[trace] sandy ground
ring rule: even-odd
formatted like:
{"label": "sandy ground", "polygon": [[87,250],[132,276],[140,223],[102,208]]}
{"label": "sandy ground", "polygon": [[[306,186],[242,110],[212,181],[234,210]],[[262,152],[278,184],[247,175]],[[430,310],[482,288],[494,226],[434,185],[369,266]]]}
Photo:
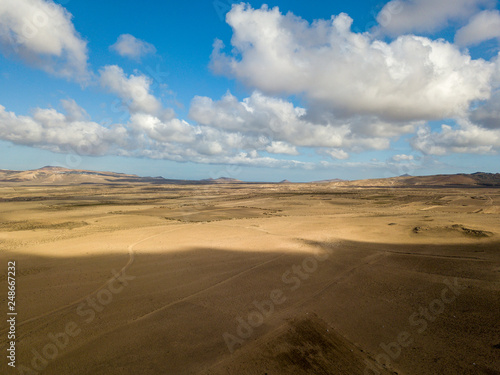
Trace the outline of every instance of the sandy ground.
{"label": "sandy ground", "polygon": [[[351,189],[319,185],[118,186],[40,187],[0,187],[0,267],[2,314],[7,312],[7,261],[16,261],[16,368],[8,367],[6,357],[2,356],[0,374],[258,374],[500,374],[500,190],[490,189]],[[8,352],[7,326],[5,317],[0,330],[1,351]]]}

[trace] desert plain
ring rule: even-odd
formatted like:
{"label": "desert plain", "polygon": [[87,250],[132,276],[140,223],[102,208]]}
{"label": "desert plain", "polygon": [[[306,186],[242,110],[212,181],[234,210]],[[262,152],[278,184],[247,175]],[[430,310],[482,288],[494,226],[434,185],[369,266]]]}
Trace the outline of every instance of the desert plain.
{"label": "desert plain", "polygon": [[[85,184],[0,184],[0,266],[2,313],[7,313],[7,263],[16,261],[16,368],[9,367],[3,354],[0,374],[106,375],[123,374],[232,374],[236,375],[309,374],[500,374],[500,188],[428,188],[345,186],[341,184],[197,184],[109,183],[100,182]],[[2,320],[0,343],[5,355],[9,344],[7,324]]]}

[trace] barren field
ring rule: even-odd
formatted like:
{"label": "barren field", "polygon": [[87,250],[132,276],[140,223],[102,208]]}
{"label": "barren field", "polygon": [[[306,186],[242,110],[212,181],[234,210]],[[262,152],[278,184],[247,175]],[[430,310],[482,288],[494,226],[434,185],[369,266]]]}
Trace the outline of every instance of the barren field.
{"label": "barren field", "polygon": [[237,375],[318,374],[500,374],[500,190],[480,188],[462,189],[350,188],[319,184],[276,184],[162,185],[144,184],[72,186],[0,186],[0,270],[3,323],[1,327],[0,341],[4,356],[7,351],[7,262],[16,262],[16,369],[8,367],[3,357],[0,374],[108,375],[119,374],[232,374]]}

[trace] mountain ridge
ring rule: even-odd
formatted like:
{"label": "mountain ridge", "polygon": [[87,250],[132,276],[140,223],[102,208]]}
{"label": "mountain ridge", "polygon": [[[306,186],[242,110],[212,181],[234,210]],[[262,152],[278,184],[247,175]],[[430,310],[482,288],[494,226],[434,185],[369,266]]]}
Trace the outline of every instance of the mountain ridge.
{"label": "mountain ridge", "polygon": [[[284,185],[295,184],[287,180],[283,180],[279,182],[246,182],[233,178],[224,177],[195,180],[169,179],[160,176],[156,177],[143,177],[132,174],[104,171],[97,171],[78,169],[73,169],[57,166],[45,166],[41,168],[23,171],[0,169],[0,184],[5,185],[64,185],[87,184],[122,184],[141,183],[191,185],[234,184],[280,184]],[[411,187],[415,188],[420,187],[500,187],[500,173],[475,172],[471,174],[460,173],[456,174],[443,174],[424,176],[415,176],[405,175],[396,177],[354,180],[333,179],[301,183],[311,185],[318,184],[336,187],[391,187],[398,188]]]}

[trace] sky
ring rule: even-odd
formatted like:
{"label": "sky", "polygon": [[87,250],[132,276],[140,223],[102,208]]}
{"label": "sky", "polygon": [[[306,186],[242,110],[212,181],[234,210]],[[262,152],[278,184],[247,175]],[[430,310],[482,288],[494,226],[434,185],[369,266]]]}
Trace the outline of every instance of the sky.
{"label": "sky", "polygon": [[230,177],[246,181],[313,181],[338,178],[355,179],[415,175],[498,172],[500,143],[500,3],[496,0],[295,1],[239,2],[231,0],[98,2],[94,0],[0,0],[0,169],[26,170],[51,165],[77,169],[102,170],[179,179]]}

